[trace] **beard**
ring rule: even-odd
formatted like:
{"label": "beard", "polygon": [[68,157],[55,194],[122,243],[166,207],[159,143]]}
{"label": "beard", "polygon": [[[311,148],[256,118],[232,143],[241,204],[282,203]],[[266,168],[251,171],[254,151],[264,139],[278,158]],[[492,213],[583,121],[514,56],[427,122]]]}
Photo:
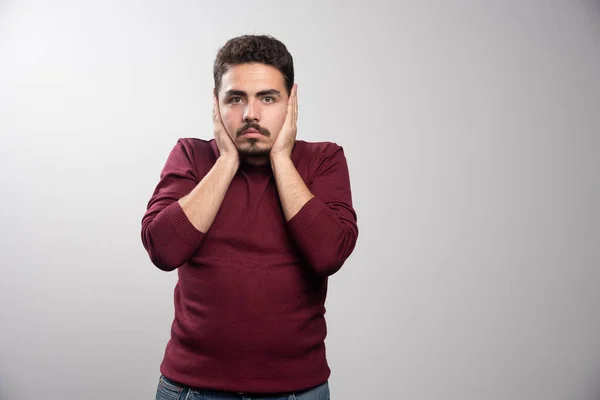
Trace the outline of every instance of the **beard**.
{"label": "beard", "polygon": [[252,138],[247,140],[248,144],[241,148],[238,147],[238,152],[241,158],[261,158],[268,157],[272,148],[265,148],[259,146],[259,139]]}
{"label": "beard", "polygon": [[[242,148],[238,147],[238,150],[240,157],[245,158],[259,158],[268,157],[270,153],[271,149],[267,148],[260,147],[260,140],[255,138],[250,138],[246,140],[246,144]],[[247,123],[237,130],[236,134],[236,138],[241,136],[249,129],[255,129],[261,134],[266,137],[270,137],[272,135],[268,129],[264,128],[257,124],[249,122]]]}

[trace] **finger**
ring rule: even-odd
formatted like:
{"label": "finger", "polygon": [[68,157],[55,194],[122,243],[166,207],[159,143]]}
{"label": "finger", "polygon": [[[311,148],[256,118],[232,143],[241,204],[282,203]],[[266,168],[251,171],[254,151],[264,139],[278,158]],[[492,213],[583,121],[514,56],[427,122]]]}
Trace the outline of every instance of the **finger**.
{"label": "finger", "polygon": [[213,99],[213,107],[214,113],[213,111],[214,122],[220,127],[224,126],[223,125],[223,124],[220,112],[219,102],[217,97],[215,96]]}
{"label": "finger", "polygon": [[213,96],[213,105],[212,109],[213,115],[213,121],[216,121],[216,116],[218,112],[218,102],[215,96]]}
{"label": "finger", "polygon": [[288,99],[286,120],[290,123],[293,123],[295,118],[295,109],[296,85],[295,83],[292,87],[289,98]]}
{"label": "finger", "polygon": [[295,85],[294,85],[291,90],[290,95],[288,99],[287,109],[287,113],[289,116],[293,110],[293,103],[294,99]]}
{"label": "finger", "polygon": [[293,103],[294,111],[294,121],[296,121],[298,114],[298,107],[297,90],[298,86],[297,83],[294,87]]}
{"label": "finger", "polygon": [[291,99],[293,106],[296,103],[297,99],[297,84],[294,84],[293,89],[292,87]]}

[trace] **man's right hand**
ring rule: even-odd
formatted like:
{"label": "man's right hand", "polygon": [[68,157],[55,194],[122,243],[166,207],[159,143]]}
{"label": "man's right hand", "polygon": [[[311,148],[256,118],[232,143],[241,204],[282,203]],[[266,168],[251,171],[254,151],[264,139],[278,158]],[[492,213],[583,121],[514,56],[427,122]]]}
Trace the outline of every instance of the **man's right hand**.
{"label": "man's right hand", "polygon": [[237,165],[239,165],[239,154],[235,144],[227,132],[221,118],[218,100],[217,96],[213,96],[213,116],[214,134],[215,140],[220,152],[220,157],[227,159],[233,162]]}
{"label": "man's right hand", "polygon": [[240,160],[238,150],[233,141],[228,134],[221,119],[217,98],[214,95],[213,109],[214,135],[220,154],[214,165],[189,194],[179,199],[179,203],[187,217],[195,228],[201,232],[206,233],[210,228],[223,201],[230,184],[234,177],[239,167]]}

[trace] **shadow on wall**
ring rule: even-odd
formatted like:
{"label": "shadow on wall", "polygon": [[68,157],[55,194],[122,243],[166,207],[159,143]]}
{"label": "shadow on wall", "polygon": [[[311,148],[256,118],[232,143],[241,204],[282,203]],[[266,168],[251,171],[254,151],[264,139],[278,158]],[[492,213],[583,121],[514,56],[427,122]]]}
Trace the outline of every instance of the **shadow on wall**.
{"label": "shadow on wall", "polygon": [[587,8],[588,8],[590,12],[594,13],[596,16],[596,17],[600,18],[600,0],[586,0]]}
{"label": "shadow on wall", "polygon": [[[600,400],[600,376],[593,385],[593,388],[590,393],[592,395],[589,397],[595,400]],[[600,0],[598,0],[599,1],[600,3]]]}

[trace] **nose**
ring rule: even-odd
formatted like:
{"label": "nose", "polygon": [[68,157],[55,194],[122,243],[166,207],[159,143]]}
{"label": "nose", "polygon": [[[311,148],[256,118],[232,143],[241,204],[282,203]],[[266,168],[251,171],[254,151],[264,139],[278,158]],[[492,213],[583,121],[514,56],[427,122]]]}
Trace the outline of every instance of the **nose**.
{"label": "nose", "polygon": [[243,117],[245,123],[246,122],[255,122],[259,121],[260,117],[258,108],[254,103],[253,101],[249,101],[245,109]]}

